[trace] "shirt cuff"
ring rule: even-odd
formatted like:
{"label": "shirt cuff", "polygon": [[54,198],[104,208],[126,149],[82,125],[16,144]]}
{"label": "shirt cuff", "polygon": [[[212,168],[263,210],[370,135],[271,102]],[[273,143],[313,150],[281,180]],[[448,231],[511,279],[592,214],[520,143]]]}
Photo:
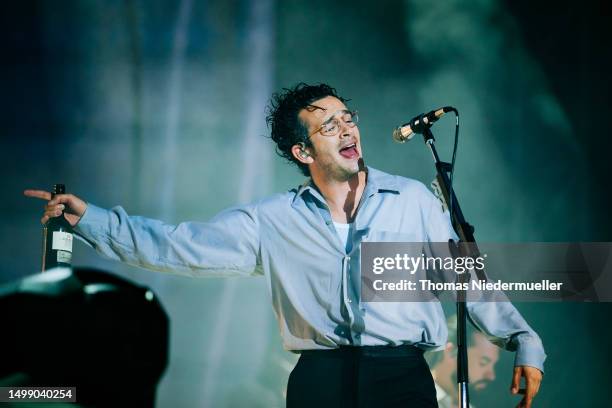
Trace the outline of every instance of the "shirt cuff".
{"label": "shirt cuff", "polygon": [[88,241],[101,233],[108,224],[109,215],[107,210],[96,206],[90,203],[87,203],[87,207],[83,215],[73,230],[81,237]]}
{"label": "shirt cuff", "polygon": [[516,350],[514,366],[530,366],[538,369],[544,374],[544,362],[546,358],[546,353],[539,339],[528,338],[527,341],[520,341]]}

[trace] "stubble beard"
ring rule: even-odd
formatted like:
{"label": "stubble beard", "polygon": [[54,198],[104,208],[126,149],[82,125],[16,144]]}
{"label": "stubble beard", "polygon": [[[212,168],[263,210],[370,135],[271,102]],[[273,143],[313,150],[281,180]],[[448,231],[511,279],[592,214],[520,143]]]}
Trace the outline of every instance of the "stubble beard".
{"label": "stubble beard", "polygon": [[[349,165],[344,165],[344,166],[340,163],[331,164],[326,167],[326,172],[332,177],[329,177],[337,181],[342,182],[346,182],[357,176],[360,170],[359,162]],[[361,157],[359,160],[361,161]]]}
{"label": "stubble beard", "polygon": [[[366,169],[364,162],[363,157],[359,157],[356,162],[348,163],[350,162],[343,162],[343,159],[333,159],[321,164],[321,168],[323,171],[323,177],[330,182],[347,182],[356,177],[360,171],[365,171]],[[313,153],[313,157],[317,160],[317,152],[316,149]]]}

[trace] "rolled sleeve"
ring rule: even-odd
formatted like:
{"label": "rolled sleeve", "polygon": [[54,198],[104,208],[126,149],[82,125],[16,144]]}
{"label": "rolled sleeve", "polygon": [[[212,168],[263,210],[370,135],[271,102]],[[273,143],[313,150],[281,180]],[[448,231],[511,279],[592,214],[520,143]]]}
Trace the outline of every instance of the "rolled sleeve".
{"label": "rolled sleeve", "polygon": [[535,337],[530,334],[524,334],[517,336],[517,343],[514,366],[529,366],[537,368],[543,373],[544,371],[544,364],[546,356],[542,343],[539,337]]}
{"label": "rolled sleeve", "polygon": [[488,336],[489,340],[500,347],[510,351],[515,351],[515,366],[523,365],[535,367],[544,373],[544,363],[546,356],[540,337],[527,323],[515,307],[510,302],[468,302],[467,307],[470,319],[477,328]]}

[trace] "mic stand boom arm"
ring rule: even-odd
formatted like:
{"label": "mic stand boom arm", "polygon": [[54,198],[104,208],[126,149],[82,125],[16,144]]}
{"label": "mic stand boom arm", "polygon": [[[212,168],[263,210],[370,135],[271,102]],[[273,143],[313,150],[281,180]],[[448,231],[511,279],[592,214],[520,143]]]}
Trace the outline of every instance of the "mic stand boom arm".
{"label": "mic stand boom arm", "polygon": [[[452,224],[461,242],[469,242],[471,245],[461,245],[459,250],[469,250],[469,254],[462,254],[462,256],[469,256],[475,258],[480,254],[474,238],[474,228],[465,219],[451,185],[449,174],[452,169],[451,164],[440,160],[434,144],[435,138],[430,128],[431,124],[422,130],[423,137],[432,154],[437,172],[437,180],[444,200],[450,211]],[[468,367],[466,325],[467,315],[465,291],[457,291],[457,301],[456,305],[457,315],[457,378],[459,397],[459,408],[469,408],[469,395],[467,385],[469,381],[468,374]],[[458,274],[458,282],[469,282],[469,272]],[[478,279],[487,280],[482,271],[476,269]],[[453,242],[448,243],[454,246]]]}

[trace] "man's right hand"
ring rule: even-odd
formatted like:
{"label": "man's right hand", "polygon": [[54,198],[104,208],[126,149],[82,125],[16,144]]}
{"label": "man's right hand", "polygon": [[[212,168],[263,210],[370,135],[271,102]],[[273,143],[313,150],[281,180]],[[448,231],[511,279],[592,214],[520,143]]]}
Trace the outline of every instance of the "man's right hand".
{"label": "man's right hand", "polygon": [[87,203],[76,196],[69,194],[59,194],[52,198],[52,193],[42,190],[37,190],[29,189],[24,191],[24,196],[42,199],[48,201],[45,207],[43,216],[40,221],[45,225],[50,218],[61,216],[63,210],[66,219],[74,228],[85,212],[87,207]]}

